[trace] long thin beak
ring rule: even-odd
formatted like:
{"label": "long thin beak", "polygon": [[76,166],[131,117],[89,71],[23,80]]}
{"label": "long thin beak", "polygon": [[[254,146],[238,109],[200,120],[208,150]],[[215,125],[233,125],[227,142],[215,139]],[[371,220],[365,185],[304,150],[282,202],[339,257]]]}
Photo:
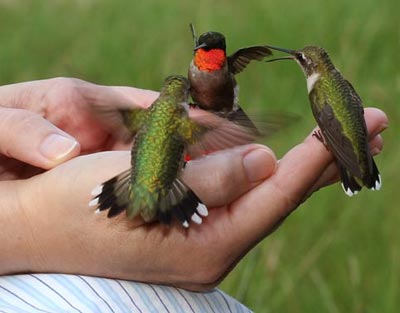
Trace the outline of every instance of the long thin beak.
{"label": "long thin beak", "polygon": [[195,51],[201,48],[207,47],[207,44],[205,43],[201,43],[203,44],[198,45],[194,48],[194,52]]}
{"label": "long thin beak", "polygon": [[295,50],[292,50],[278,47],[266,45],[266,47],[270,48],[271,49],[287,53],[293,55],[295,54]]}
{"label": "long thin beak", "polygon": [[290,56],[288,57],[284,57],[276,58],[265,61],[266,62],[272,62],[282,60],[294,60],[294,57]]}

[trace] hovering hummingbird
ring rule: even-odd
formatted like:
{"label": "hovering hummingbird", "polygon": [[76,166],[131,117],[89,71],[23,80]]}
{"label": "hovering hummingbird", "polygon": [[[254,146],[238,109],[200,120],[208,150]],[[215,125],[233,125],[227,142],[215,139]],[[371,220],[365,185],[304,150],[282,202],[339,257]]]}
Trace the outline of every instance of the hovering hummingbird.
{"label": "hovering hummingbird", "polygon": [[239,106],[238,91],[238,86],[235,79],[235,75],[243,71],[252,60],[256,60],[261,61],[263,58],[272,54],[270,49],[266,46],[254,46],[242,48],[238,50],[228,57],[226,54],[226,44],[224,35],[218,32],[208,32],[204,33],[197,39],[193,25],[190,25],[194,42],[194,56],[190,64],[188,72],[188,77],[191,85],[190,89],[190,93],[195,105],[203,109],[227,113],[231,113],[242,109]]}
{"label": "hovering hummingbird", "polygon": [[217,150],[251,142],[255,139],[255,133],[251,130],[214,114],[200,109],[191,109],[189,114],[188,98],[189,94],[189,83],[187,79],[181,76],[174,75],[166,78],[159,96],[148,109],[136,109],[124,110],[120,112],[124,123],[131,133],[136,133],[135,139],[131,152],[131,168],[112,178],[92,190],[93,199],[89,202],[89,206],[94,206],[98,208],[97,212],[108,209],[108,217],[116,216],[125,210],[128,218],[133,218],[140,214],[146,223],[157,219],[164,224],[170,224],[173,217],[177,218],[185,228],[192,221],[198,224],[202,223],[202,218],[208,215],[207,208],[198,197],[180,177],[183,165],[183,157],[186,151],[206,149]]}
{"label": "hovering hummingbird", "polygon": [[364,117],[364,112],[361,99],[349,81],[347,81],[333,64],[325,50],[316,46],[308,46],[300,50],[292,50],[271,46],[267,46],[272,49],[290,54],[290,56],[270,60],[266,62],[285,59],[294,59],[301,67],[306,77],[308,94],[313,114],[320,128],[320,132],[313,133],[315,137],[322,141],[335,157],[339,170],[342,186],[347,195],[352,196],[358,193],[363,186],[373,190],[379,190],[381,186],[381,177],[369,149],[367,128]]}

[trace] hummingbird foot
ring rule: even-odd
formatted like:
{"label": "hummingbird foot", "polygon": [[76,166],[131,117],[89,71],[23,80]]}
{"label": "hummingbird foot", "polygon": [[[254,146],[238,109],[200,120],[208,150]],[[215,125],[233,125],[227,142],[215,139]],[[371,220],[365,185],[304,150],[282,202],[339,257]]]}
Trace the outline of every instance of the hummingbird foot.
{"label": "hummingbird foot", "polygon": [[318,129],[319,130],[315,130],[312,135],[314,137],[322,143],[329,152],[329,149],[325,140],[320,130]]}

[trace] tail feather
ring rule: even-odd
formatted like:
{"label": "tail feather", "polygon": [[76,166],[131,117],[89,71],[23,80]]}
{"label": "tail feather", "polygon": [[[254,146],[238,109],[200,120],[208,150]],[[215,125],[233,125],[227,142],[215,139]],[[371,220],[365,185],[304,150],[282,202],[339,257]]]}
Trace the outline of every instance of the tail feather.
{"label": "tail feather", "polygon": [[357,194],[362,188],[362,187],[356,180],[346,169],[346,168],[338,164],[341,180],[342,187],[345,193],[350,197]]}
{"label": "tail feather", "polygon": [[167,221],[171,220],[173,216],[181,222],[183,226],[187,228],[192,221],[198,224],[202,224],[202,220],[201,216],[206,216],[205,212],[209,213],[206,208],[197,195],[181,180],[178,177],[174,182],[168,196],[162,200],[168,202],[160,207],[169,208],[166,210],[160,210],[159,213],[160,221],[163,222],[163,220]]}
{"label": "tail feather", "polygon": [[372,190],[380,190],[382,183],[381,177],[379,171],[373,158],[371,156],[372,164],[372,173],[369,177],[369,178],[366,182],[366,187]]}
{"label": "tail feather", "polygon": [[[170,190],[166,192],[164,197],[161,193],[156,193],[140,188],[130,190],[130,174],[131,170],[128,170],[110,179],[92,191],[93,198],[88,205],[97,207],[97,212],[106,210],[108,209],[107,217],[111,218],[127,210],[129,219],[140,214],[145,221],[150,221],[156,218],[162,223],[169,225],[175,217],[186,229],[193,222],[198,224],[202,224],[202,217],[208,216],[208,210],[195,193],[182,181],[178,178],[174,181]],[[131,195],[133,199],[129,199]]]}
{"label": "tail feather", "polygon": [[129,190],[130,170],[126,170],[120,174],[110,179],[94,189],[92,193],[94,197],[92,201],[90,202],[90,206],[97,206],[97,211],[103,211],[109,209],[107,216],[110,218],[115,216],[119,214],[124,211],[129,204]]}
{"label": "tail feather", "polygon": [[371,156],[372,164],[372,172],[361,179],[361,178],[358,179],[351,174],[346,168],[338,164],[343,189],[348,196],[352,196],[357,194],[361,189],[363,185],[368,188],[372,190],[379,190],[382,184],[381,177],[376,165],[372,157]]}

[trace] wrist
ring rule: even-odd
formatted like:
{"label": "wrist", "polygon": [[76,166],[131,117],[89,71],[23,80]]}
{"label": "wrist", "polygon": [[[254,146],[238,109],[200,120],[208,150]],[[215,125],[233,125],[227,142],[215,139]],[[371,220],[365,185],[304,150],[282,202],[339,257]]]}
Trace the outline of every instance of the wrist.
{"label": "wrist", "polygon": [[19,190],[22,181],[2,181],[0,184],[0,225],[1,229],[0,234],[0,275],[15,273],[27,272],[31,271],[31,260],[32,234],[30,231],[29,222],[27,217],[21,204],[22,203]]}

